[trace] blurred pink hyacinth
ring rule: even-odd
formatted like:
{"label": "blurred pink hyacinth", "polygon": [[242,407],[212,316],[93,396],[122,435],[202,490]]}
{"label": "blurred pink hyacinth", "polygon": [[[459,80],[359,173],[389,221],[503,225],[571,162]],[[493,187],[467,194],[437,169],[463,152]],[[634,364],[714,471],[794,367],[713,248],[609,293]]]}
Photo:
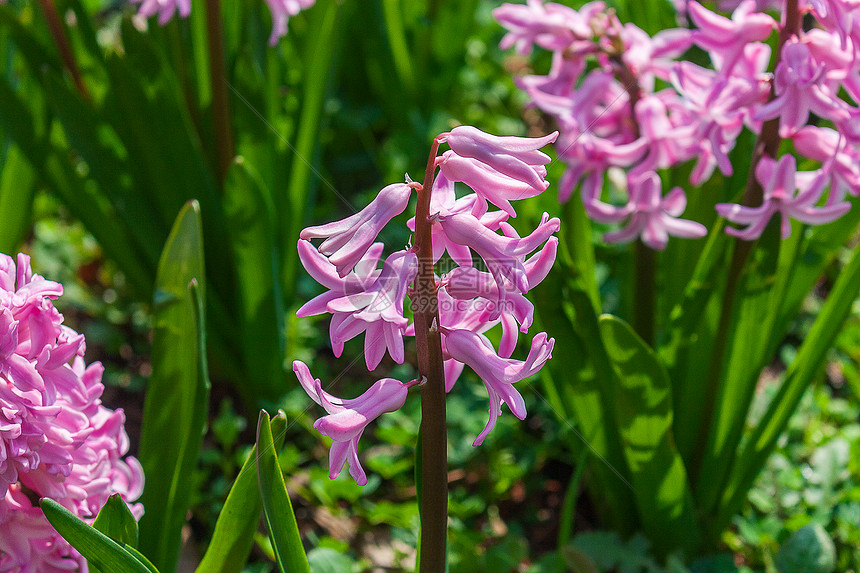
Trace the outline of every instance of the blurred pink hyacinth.
{"label": "blurred pink hyacinth", "polygon": [[[696,189],[662,188],[658,171],[679,169],[690,163],[689,182],[692,187],[703,186],[717,171],[726,177],[735,174],[732,152],[746,130],[758,137],[793,139],[795,154],[819,163],[813,188],[807,175],[798,174],[799,193],[794,189],[766,193],[762,204],[718,206],[718,214],[747,227],[743,230],[727,227],[727,232],[745,241],[757,238],[775,211],[783,214],[783,235],[787,234],[789,216],[813,225],[834,220],[848,211],[841,199],[860,192],[860,171],[855,167],[860,153],[860,8],[858,0],[805,0],[796,4],[759,0],[717,2],[718,8],[734,10],[727,16],[692,0],[674,0],[680,23],[691,27],[663,30],[651,37],[632,23],[621,24],[613,10],[600,1],[589,2],[577,10],[551,2],[528,0],[527,4],[504,4],[492,12],[507,32],[499,47],[515,47],[519,54],[529,54],[536,47],[552,52],[552,64],[547,75],[528,75],[514,80],[530,99],[530,104],[550,116],[561,132],[555,150],[567,168],[559,183],[559,201],[567,201],[577,190],[589,217],[604,224],[628,224],[603,236],[608,242],[638,239],[654,249],[665,249],[669,236],[692,238],[704,236],[706,229],[698,223],[677,218]],[[620,208],[603,202],[610,171],[625,171],[630,201]],[[691,45],[707,53],[710,67],[681,59]],[[798,14],[777,19],[765,12],[774,9],[783,11],[793,5]],[[768,163],[781,165],[778,171],[787,173],[788,164],[771,150]],[[766,188],[771,180],[757,171],[746,175]],[[768,74],[773,36],[778,38],[773,72]],[[758,203],[762,194],[757,190],[743,200]],[[779,127],[764,134],[765,122]],[[778,140],[767,149],[779,149]]]}
{"label": "blurred pink hyacinth", "polygon": [[[265,0],[271,13],[272,19],[272,31],[269,38],[269,44],[273,46],[277,44],[278,40],[287,34],[288,20],[305,9],[312,7],[316,0]],[[166,25],[177,12],[183,18],[187,18],[190,14],[193,0],[130,0],[134,3],[140,4],[138,15],[147,18],[157,15],[159,24]]]}
{"label": "blurred pink hyacinth", "polygon": [[[526,361],[512,359],[520,334],[527,334],[533,322],[534,308],[524,295],[547,276],[558,252],[559,219],[544,215],[534,232],[521,237],[507,219],[517,216],[511,201],[535,196],[547,189],[545,166],[551,159],[538,149],[556,140],[558,132],[539,138],[499,137],[462,125],[436,137],[427,169],[435,181],[430,189],[411,181],[384,187],[368,206],[344,220],[304,229],[298,244],[299,258],[309,274],[328,290],[299,308],[298,316],[331,313],[329,329],[334,354],[340,357],[346,342],[364,332],[365,365],[372,371],[380,365],[386,353],[398,364],[406,362],[405,337],[416,337],[417,309],[427,308],[427,296],[435,297],[439,322],[426,327],[439,333],[445,392],[451,391],[467,364],[484,382],[489,398],[489,420],[473,445],[481,444],[495,424],[503,403],[521,420],[526,414],[524,401],[513,384],[536,374],[550,357],[554,340],[541,332],[534,337]],[[339,399],[325,392],[304,363],[295,360],[293,368],[305,392],[328,413],[316,422],[315,428],[333,440],[330,453],[330,477],[335,478],[347,463],[350,474],[361,486],[368,481],[358,457],[357,443],[368,424],[383,413],[395,411],[404,405],[410,387],[422,384],[420,378],[407,383],[384,377],[356,399]],[[405,210],[414,191],[427,199],[424,226],[432,244],[411,246],[382,258],[383,244],[375,241],[382,228]],[[454,269],[440,277],[433,272],[433,265],[447,252]],[[497,352],[481,333],[500,326],[501,340]],[[421,265],[435,282],[420,292]],[[413,324],[404,312],[406,296],[412,300]],[[454,182],[465,184],[471,190],[457,198]],[[406,225],[421,240],[415,215]],[[445,143],[451,148],[438,156],[438,145]],[[472,265],[476,256],[485,270]],[[317,247],[310,241],[321,240]]]}
{"label": "blurred pink hyacinth", "polygon": [[[6,255],[0,255],[0,384],[0,509],[0,571],[87,571],[86,562],[50,525],[33,499],[50,496],[82,519],[93,519],[110,495],[118,492],[128,503],[138,498],[143,489],[143,472],[138,460],[125,456],[129,448],[122,410],[110,410],[101,404],[103,366],[99,363],[86,365],[83,358],[85,347],[84,337],[63,324],[63,318],[51,302],[62,294],[62,286],[32,273],[28,256],[19,253],[17,262]],[[144,513],[141,504],[133,504],[130,509],[138,519]]]}
{"label": "blurred pink hyacinth", "polygon": [[166,25],[173,17],[177,11],[182,18],[186,18],[190,15],[191,9],[191,0],[132,0],[132,2],[140,4],[139,15],[146,18],[158,15],[158,21],[160,25]]}

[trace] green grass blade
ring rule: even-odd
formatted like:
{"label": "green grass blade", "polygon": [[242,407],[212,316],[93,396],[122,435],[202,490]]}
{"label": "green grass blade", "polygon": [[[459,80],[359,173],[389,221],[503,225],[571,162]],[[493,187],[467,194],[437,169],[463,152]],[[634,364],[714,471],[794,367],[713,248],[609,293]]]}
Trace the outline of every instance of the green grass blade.
{"label": "green grass blade", "polygon": [[633,330],[628,324],[615,316],[603,315],[599,320],[600,330],[619,385],[614,395],[624,448],[642,526],[658,553],[665,554],[677,549],[694,550],[699,540],[692,495],[688,485],[686,470],[683,461],[674,446],[672,397],[669,377],[653,351]]}
{"label": "green grass blade", "polygon": [[713,511],[718,503],[740,441],[761,371],[770,359],[768,352],[771,347],[770,341],[786,283],[779,280],[778,273],[782,244],[778,222],[772,222],[755,245],[746,263],[734,302],[732,322],[728,332],[729,339],[723,359],[722,373],[714,403],[704,405],[714,410],[707,442],[697,445],[704,448],[701,457],[700,479],[695,483],[695,491],[699,507],[706,512]]}
{"label": "green grass blade", "polygon": [[17,146],[10,146],[0,169],[0,211],[3,215],[3,225],[0,225],[0,253],[15,253],[29,231],[32,217],[32,205],[35,193],[35,179],[33,170],[30,165]]}
{"label": "green grass blade", "polygon": [[245,364],[249,367],[243,391],[252,396],[278,397],[287,390],[287,379],[283,368],[285,311],[279,273],[280,258],[275,232],[275,209],[264,183],[257,172],[240,157],[232,165],[225,182],[223,205],[235,260],[235,269],[240,300],[238,304],[242,351]]}
{"label": "green grass blade", "polygon": [[87,524],[57,502],[48,498],[43,498],[39,503],[46,517],[53,527],[89,562],[101,570],[119,573],[151,573],[151,570],[132,553],[106,535]]}
{"label": "green grass blade", "polygon": [[147,389],[139,457],[147,476],[147,486],[141,499],[147,511],[140,522],[142,551],[162,570],[171,571],[176,567],[181,540],[181,531],[192,492],[191,474],[197,462],[197,455],[204,430],[208,401],[208,374],[205,367],[205,336],[203,312],[204,281],[203,243],[199,208],[195,202],[189,202],[181,211],[167,241],[160,261],[156,283],[152,361],[153,372]]}
{"label": "green grass blade", "polygon": [[826,355],[848,316],[860,289],[860,250],[856,250],[848,265],[842,270],[809,333],[804,339],[793,362],[788,366],[784,381],[771,403],[760,424],[754,428],[739,456],[728,485],[724,490],[715,523],[715,534],[721,529],[741,506],[748,490],[774,448],[777,441],[797,407],[805,391],[826,363]]}
{"label": "green grass blade", "polygon": [[274,443],[269,417],[265,411],[261,411],[257,430],[257,472],[260,495],[272,545],[281,571],[292,573],[309,573],[310,569],[302,543],[295,517],[281,471]]}

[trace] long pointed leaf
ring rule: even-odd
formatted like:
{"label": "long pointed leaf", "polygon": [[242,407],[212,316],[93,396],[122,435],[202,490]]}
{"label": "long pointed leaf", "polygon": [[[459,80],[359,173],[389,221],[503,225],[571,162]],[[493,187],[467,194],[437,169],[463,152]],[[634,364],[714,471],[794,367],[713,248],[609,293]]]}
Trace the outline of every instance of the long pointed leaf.
{"label": "long pointed leaf", "polygon": [[39,503],[46,517],[51,524],[88,562],[93,564],[101,570],[122,573],[151,573],[151,570],[132,553],[103,533],[88,525],[57,502],[48,498],[43,498]]}
{"label": "long pointed leaf", "polygon": [[[205,555],[195,573],[229,573],[242,571],[252,547],[262,509],[256,469],[257,457],[255,445],[246,459],[230,491],[216,523],[214,532]],[[286,418],[281,414],[271,420],[271,429],[276,450],[283,446],[286,424]]]}
{"label": "long pointed leaf", "polygon": [[181,211],[168,239],[160,261],[156,284],[152,362],[153,371],[146,397],[139,458],[147,475],[147,486],[141,499],[147,511],[141,520],[141,548],[161,570],[172,571],[176,566],[181,540],[181,533],[192,491],[190,476],[197,462],[197,455],[205,426],[209,385],[205,366],[204,319],[203,315],[204,281],[203,244],[199,209],[196,202],[190,202]]}
{"label": "long pointed leaf", "polygon": [[261,498],[271,541],[281,572],[309,573],[310,569],[302,543],[295,517],[278,461],[273,441],[272,431],[268,414],[261,410],[257,431],[257,473]]}
{"label": "long pointed leaf", "polygon": [[825,357],[849,314],[860,289],[860,250],[855,250],[852,259],[842,271],[812,327],[787,370],[784,381],[758,426],[753,431],[740,454],[728,485],[724,490],[715,525],[715,530],[725,525],[744,500],[746,493],[766,461],[809,385],[825,363]]}

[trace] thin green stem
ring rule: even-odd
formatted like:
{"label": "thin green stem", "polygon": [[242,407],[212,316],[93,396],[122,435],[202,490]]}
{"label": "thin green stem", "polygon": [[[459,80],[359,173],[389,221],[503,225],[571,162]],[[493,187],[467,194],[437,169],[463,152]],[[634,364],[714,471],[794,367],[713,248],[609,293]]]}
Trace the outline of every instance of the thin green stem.
{"label": "thin green stem", "polygon": [[434,138],[422,186],[418,189],[418,202],[416,212],[415,242],[419,264],[412,300],[417,349],[418,374],[425,379],[421,391],[421,446],[422,450],[421,493],[420,572],[425,573],[445,572],[447,531],[447,446],[445,385],[439,325],[437,288],[434,271],[430,213],[430,203],[439,141]]}
{"label": "thin green stem", "polygon": [[[697,446],[694,450],[694,459],[691,472],[691,483],[697,484],[699,479],[709,437],[711,433],[725,356],[734,309],[735,297],[748,258],[757,241],[745,241],[736,239],[723,296],[720,316],[712,350],[704,402],[703,416],[698,428]],[[747,206],[757,206],[763,203],[763,189],[755,175],[758,164],[764,156],[776,158],[780,142],[779,129],[779,116],[765,122],[754,146],[754,151],[742,203]],[[785,22],[779,33],[776,55],[775,68],[780,60],[782,47],[788,39],[799,32],[800,20],[798,8],[798,0],[786,0]],[[771,88],[770,101],[775,97],[773,84]]]}
{"label": "thin green stem", "polygon": [[[637,333],[649,346],[653,346],[656,335],[656,300],[657,294],[656,287],[657,259],[655,251],[644,244],[640,239],[635,243],[634,252],[634,288],[632,326]],[[639,137],[639,126],[635,118],[635,106],[641,98],[641,89],[638,83],[638,79],[632,70],[628,67],[619,53],[611,56],[617,79],[625,86],[631,110],[631,116],[635,135]]]}
{"label": "thin green stem", "polygon": [[211,110],[215,139],[217,170],[220,182],[223,183],[235,154],[230,115],[228,83],[226,72],[224,37],[220,0],[208,0],[206,13],[207,23],[207,36],[212,96]]}
{"label": "thin green stem", "polygon": [[69,72],[77,89],[85,99],[91,99],[90,95],[83,81],[75,59],[73,51],[55,4],[53,0],[38,0],[43,13],[51,35],[53,39],[61,59],[64,65]]}

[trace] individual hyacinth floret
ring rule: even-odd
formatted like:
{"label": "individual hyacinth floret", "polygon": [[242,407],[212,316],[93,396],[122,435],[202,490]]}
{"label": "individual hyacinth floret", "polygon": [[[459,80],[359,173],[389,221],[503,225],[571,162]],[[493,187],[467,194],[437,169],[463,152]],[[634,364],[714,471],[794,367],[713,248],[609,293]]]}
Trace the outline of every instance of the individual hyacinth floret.
{"label": "individual hyacinth floret", "polygon": [[[831,221],[848,210],[840,203],[845,195],[860,195],[860,180],[856,166],[860,146],[860,3],[855,0],[820,0],[777,2],[736,1],[731,15],[722,15],[694,1],[684,2],[683,19],[691,27],[663,30],[652,37],[631,23],[623,24],[603,2],[589,2],[577,10],[550,2],[531,0],[526,4],[506,4],[493,11],[497,21],[509,31],[499,45],[529,55],[535,47],[553,52],[552,65],[547,75],[527,75],[515,81],[530,97],[530,104],[552,117],[559,127],[558,156],[568,167],[559,184],[559,200],[566,201],[578,187],[587,214],[596,221],[624,226],[603,236],[608,243],[638,240],[655,249],[664,249],[669,234],[690,238],[702,236],[706,228],[678,219],[686,203],[685,190],[663,187],[663,171],[691,163],[690,186],[701,186],[718,169],[724,176],[733,175],[732,152],[743,131],[778,141],[768,146],[768,162],[780,162],[778,138],[793,139],[795,154],[819,163],[815,189],[797,196],[797,208],[793,207],[794,188],[784,197],[764,196],[766,183],[755,168],[748,177],[760,191],[746,195],[741,206],[720,205],[717,213],[747,227],[742,233],[727,226],[728,233],[746,240],[756,239],[774,211],[783,213],[783,237],[792,219],[811,226]],[[611,205],[603,200],[608,181],[626,180],[627,203]],[[708,54],[711,66],[703,66],[681,59],[692,45]],[[779,37],[772,70],[770,40]],[[764,9],[792,10],[776,19]],[[605,177],[610,170],[626,170],[626,177]],[[775,128],[765,133],[764,127],[769,121]]]}
{"label": "individual hyacinth floret", "polygon": [[[480,445],[494,426],[503,402],[520,420],[526,416],[525,403],[513,384],[536,374],[550,357],[554,341],[542,332],[533,337],[526,361],[512,359],[520,334],[527,334],[533,322],[533,307],[524,295],[544,279],[555,261],[560,221],[545,214],[533,232],[521,237],[507,221],[517,214],[510,202],[540,194],[547,188],[546,166],[551,159],[539,149],[557,138],[557,132],[541,138],[497,137],[468,126],[461,126],[435,137],[428,165],[429,189],[410,180],[385,187],[365,209],[341,221],[304,229],[297,246],[303,267],[328,290],[302,306],[298,316],[331,313],[330,336],[334,353],[340,357],[346,341],[364,332],[365,359],[368,369],[375,369],[387,353],[396,364],[405,362],[404,337],[416,337],[417,321],[410,323],[405,312],[405,297],[411,298],[413,315],[426,309],[428,293],[421,288],[421,267],[431,272],[434,284],[429,295],[437,300],[428,308],[439,309],[429,327],[441,337],[445,392],[450,391],[467,364],[485,383],[489,400],[489,421],[474,443]],[[316,429],[333,440],[330,453],[330,477],[337,477],[346,462],[353,478],[363,486],[368,480],[358,458],[357,443],[367,425],[383,413],[395,411],[404,405],[409,389],[427,381],[421,377],[405,382],[383,377],[357,399],[339,399],[327,393],[305,363],[296,360],[292,366],[304,390],[329,413],[315,423]],[[382,258],[383,246],[375,240],[382,228],[405,209],[414,191],[430,205],[424,220],[409,219],[407,226],[416,232],[415,245]],[[497,351],[482,333],[500,325],[503,334]],[[433,267],[447,251],[452,270],[440,277]],[[463,183],[471,191],[457,198],[454,183]],[[438,156],[439,145],[446,142],[451,149]],[[430,238],[431,244],[420,245],[422,235]],[[429,225],[429,232],[422,234],[416,227]],[[316,247],[310,240],[322,240]]]}
{"label": "individual hyacinth floret", "polygon": [[[297,15],[300,11],[312,7],[316,0],[265,0],[271,13],[272,19],[272,30],[269,40],[269,45],[275,45],[287,32],[289,18]],[[134,3],[141,5],[137,13],[145,19],[157,15],[159,24],[166,25],[177,12],[181,18],[186,18],[191,14],[192,0],[130,0]]]}
{"label": "individual hyacinth floret", "polygon": [[[63,318],[51,302],[62,294],[62,286],[31,272],[29,257],[20,253],[15,261],[6,255],[0,255],[0,494],[0,570],[41,572],[77,570],[86,571],[86,561],[54,530],[33,500],[49,496],[83,519],[92,520],[111,494],[117,493],[128,502],[135,501],[143,491],[143,472],[138,460],[125,456],[129,448],[122,410],[110,410],[101,404],[103,366],[99,363],[86,365],[83,358],[85,347],[84,337],[63,324]],[[130,509],[138,519],[144,513],[141,504],[133,504]]]}

